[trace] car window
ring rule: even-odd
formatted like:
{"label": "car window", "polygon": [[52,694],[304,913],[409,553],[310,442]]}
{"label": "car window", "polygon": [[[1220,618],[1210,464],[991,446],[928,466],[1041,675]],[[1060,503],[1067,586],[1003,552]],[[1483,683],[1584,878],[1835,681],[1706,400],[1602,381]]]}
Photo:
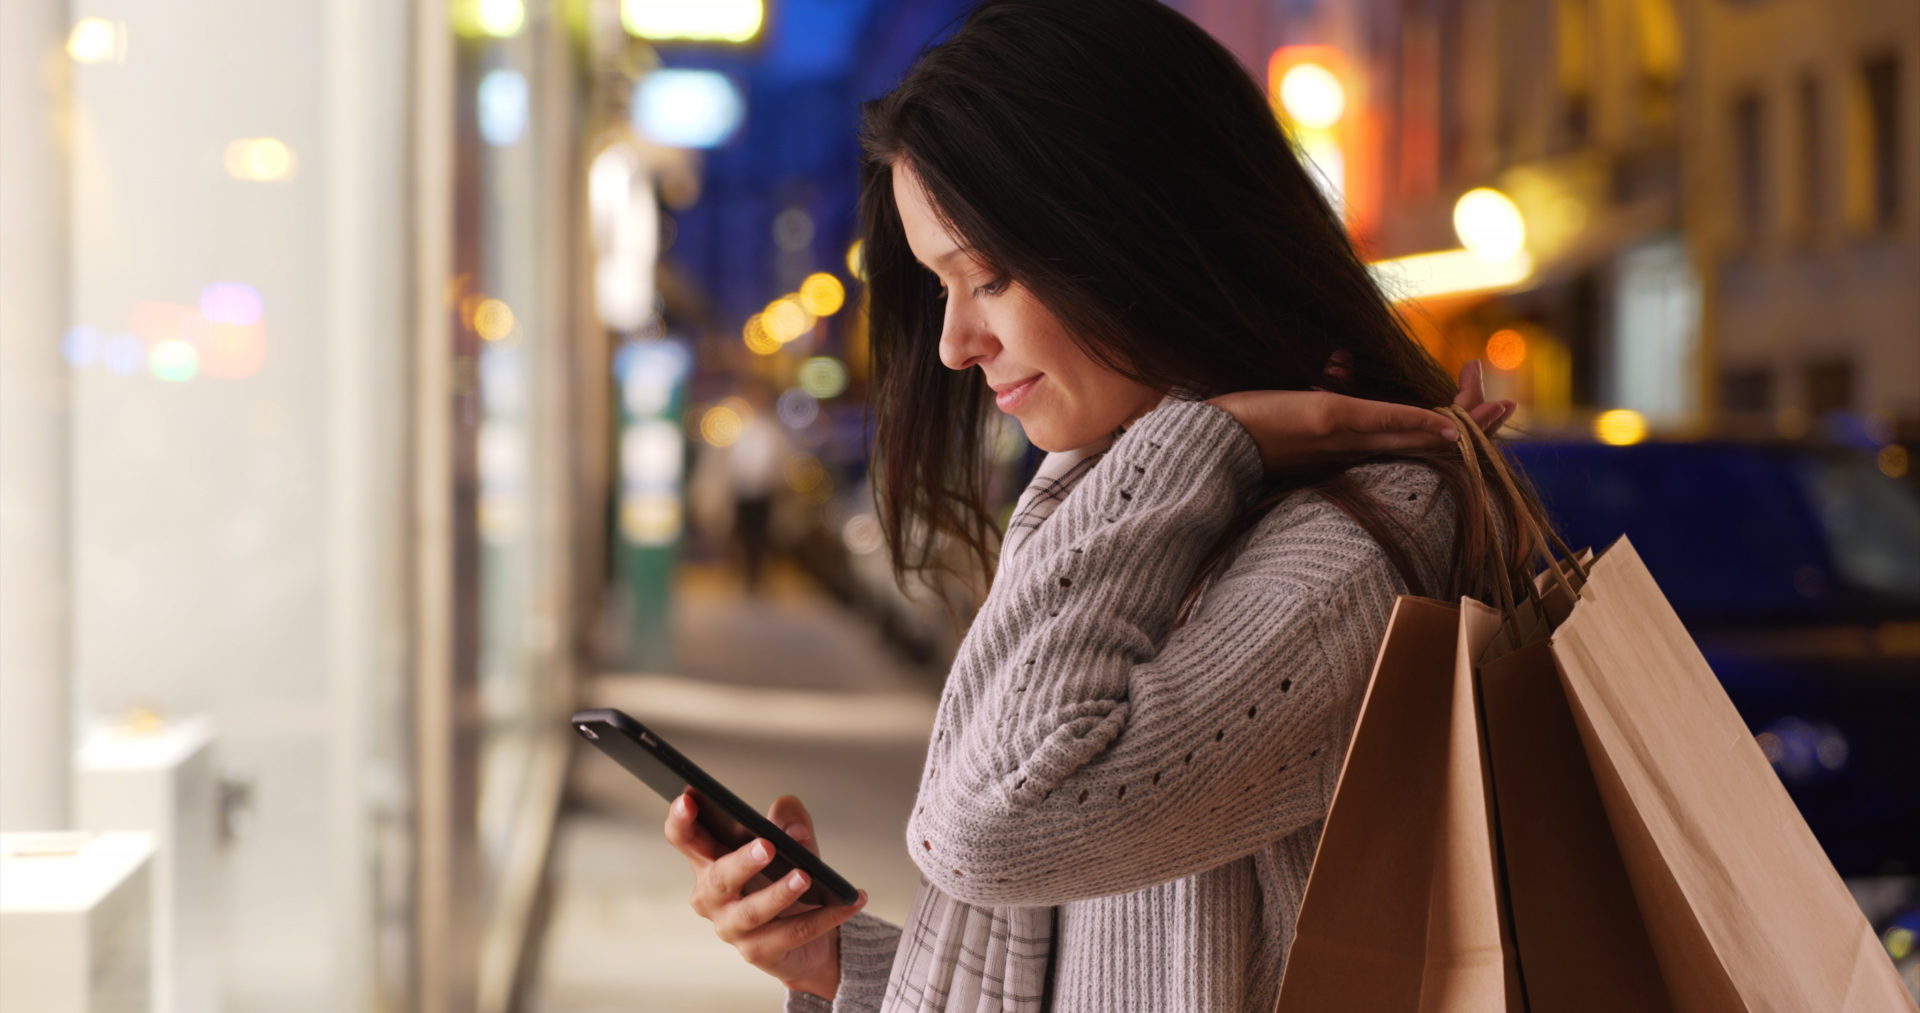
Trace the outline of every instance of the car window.
{"label": "car window", "polygon": [[1883,474],[1867,459],[1851,456],[1808,455],[1799,462],[1798,476],[1827,534],[1834,566],[1844,580],[1863,589],[1920,601],[1920,495]]}
{"label": "car window", "polygon": [[1624,533],[1628,536],[1676,610],[1684,616],[1738,618],[1798,614],[1832,592],[1831,569],[1823,528],[1782,454],[1762,448],[1719,444],[1647,444],[1620,448],[1583,444],[1519,443],[1511,448],[1540,493],[1549,514],[1573,546],[1603,549]]}

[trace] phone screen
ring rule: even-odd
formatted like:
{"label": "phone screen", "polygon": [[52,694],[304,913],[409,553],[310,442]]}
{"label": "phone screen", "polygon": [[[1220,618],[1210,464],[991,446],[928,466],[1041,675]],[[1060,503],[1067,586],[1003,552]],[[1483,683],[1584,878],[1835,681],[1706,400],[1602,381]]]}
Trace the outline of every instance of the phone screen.
{"label": "phone screen", "polygon": [[671,803],[683,793],[693,794],[698,821],[724,850],[734,850],[758,838],[765,838],[775,847],[775,855],[761,874],[773,882],[798,866],[813,880],[800,900],[814,904],[854,903],[858,893],[847,881],[650,730],[618,709],[597,709],[576,713],[571,721],[578,733]]}

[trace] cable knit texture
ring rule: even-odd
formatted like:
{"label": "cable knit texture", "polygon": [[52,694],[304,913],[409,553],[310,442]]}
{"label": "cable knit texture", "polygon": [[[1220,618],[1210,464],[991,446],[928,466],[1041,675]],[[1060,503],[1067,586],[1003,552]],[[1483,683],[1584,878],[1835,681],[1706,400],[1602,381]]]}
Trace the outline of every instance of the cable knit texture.
{"label": "cable knit texture", "polygon": [[[1184,625],[1174,628],[1178,604],[1207,551],[1258,487],[1262,470],[1253,440],[1230,416],[1204,403],[1176,402],[1155,409],[1124,434],[1003,569],[960,649],[944,691],[906,842],[924,884],[972,905],[1055,907],[1053,1010],[1068,1013],[1120,1011],[1268,1011],[1274,1002],[1304,887],[1368,674],[1402,581],[1378,545],[1350,517],[1310,491],[1289,496],[1252,530]],[[986,1013],[949,1007],[938,990],[887,988],[901,932],[877,918],[861,914],[841,929],[841,987],[833,1003],[794,993],[789,1010]],[[1395,461],[1356,467],[1350,474],[1414,535],[1431,586],[1449,555],[1454,515],[1430,469]]]}

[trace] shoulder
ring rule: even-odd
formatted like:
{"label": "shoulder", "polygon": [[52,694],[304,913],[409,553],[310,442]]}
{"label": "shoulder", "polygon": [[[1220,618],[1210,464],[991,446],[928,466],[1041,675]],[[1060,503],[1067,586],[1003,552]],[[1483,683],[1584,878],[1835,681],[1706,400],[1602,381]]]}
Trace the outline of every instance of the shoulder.
{"label": "shoulder", "polygon": [[[1285,497],[1253,528],[1230,569],[1324,599],[1345,584],[1379,576],[1382,571],[1392,575],[1391,583],[1402,585],[1388,551],[1333,496],[1316,489],[1305,489]],[[1385,461],[1354,466],[1344,473],[1346,492],[1369,507],[1378,509],[1387,527],[1417,556],[1413,561],[1430,587],[1439,585],[1454,536],[1456,509],[1437,471],[1425,464],[1409,461]]]}

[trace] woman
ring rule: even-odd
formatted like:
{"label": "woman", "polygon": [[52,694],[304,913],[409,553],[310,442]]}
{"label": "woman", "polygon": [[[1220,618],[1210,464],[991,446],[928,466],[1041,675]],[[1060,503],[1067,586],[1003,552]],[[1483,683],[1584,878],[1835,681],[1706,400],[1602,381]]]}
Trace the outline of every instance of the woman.
{"label": "woman", "polygon": [[[766,859],[760,843],[724,854],[694,824],[691,799],[674,803],[665,830],[696,871],[693,907],[750,961],[788,986],[790,1010],[1269,1010],[1362,690],[1396,594],[1469,594],[1500,578],[1489,525],[1454,515],[1470,477],[1438,405],[1455,396],[1455,384],[1405,333],[1250,79],[1228,52],[1180,15],[1152,0],[989,0],[865,114],[863,211],[877,389],[876,498],[900,573],[937,565],[936,545],[959,545],[987,573],[999,535],[984,502],[986,471],[977,438],[988,410],[1012,414],[1047,456],[1006,531],[991,586],[946,684],[906,841],[924,876],[904,930],[852,909],[795,907],[805,877],[744,893]],[[1486,429],[1499,425],[1512,405],[1482,403],[1471,370],[1458,398]],[[770,816],[811,847],[807,812],[789,797]]]}

